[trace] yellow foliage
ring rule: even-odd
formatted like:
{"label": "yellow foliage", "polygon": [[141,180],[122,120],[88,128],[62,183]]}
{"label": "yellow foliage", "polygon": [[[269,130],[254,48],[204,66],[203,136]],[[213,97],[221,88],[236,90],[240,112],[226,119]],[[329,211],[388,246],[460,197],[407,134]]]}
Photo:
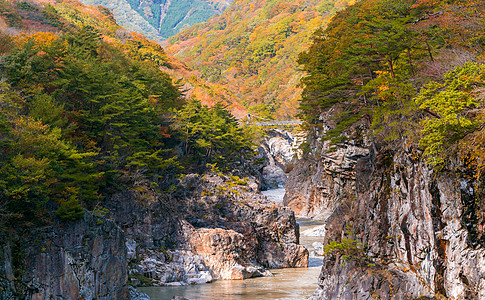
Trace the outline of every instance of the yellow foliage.
{"label": "yellow foliage", "polygon": [[17,37],[17,42],[18,46],[22,46],[23,45],[28,41],[34,41],[34,46],[40,49],[51,45],[60,37],[56,34],[51,32],[35,32],[37,33],[27,34],[23,33],[18,36]]}

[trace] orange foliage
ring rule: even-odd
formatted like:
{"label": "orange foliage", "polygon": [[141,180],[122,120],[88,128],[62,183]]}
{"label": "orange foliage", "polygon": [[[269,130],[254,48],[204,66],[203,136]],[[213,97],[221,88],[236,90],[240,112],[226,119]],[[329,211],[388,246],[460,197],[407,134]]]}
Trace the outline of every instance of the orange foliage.
{"label": "orange foliage", "polygon": [[60,37],[56,34],[51,32],[35,32],[37,33],[27,34],[22,34],[18,36],[17,42],[20,47],[28,41],[34,41],[34,47],[41,49],[42,48],[50,46],[55,41]]}
{"label": "orange foliage", "polygon": [[215,84],[225,86],[237,96],[236,100],[248,107],[259,104],[267,104],[276,109],[275,115],[279,118],[287,118],[296,115],[301,90],[298,86],[299,79],[303,75],[296,62],[298,54],[307,49],[311,41],[312,33],[318,28],[326,24],[335,11],[343,8],[353,1],[340,0],[330,1],[328,7],[320,8],[322,1],[313,0],[281,1],[257,1],[241,0],[236,2],[220,16],[210,20],[203,25],[197,25],[177,35],[166,48],[167,52],[181,59],[190,67],[199,70],[202,78]]}

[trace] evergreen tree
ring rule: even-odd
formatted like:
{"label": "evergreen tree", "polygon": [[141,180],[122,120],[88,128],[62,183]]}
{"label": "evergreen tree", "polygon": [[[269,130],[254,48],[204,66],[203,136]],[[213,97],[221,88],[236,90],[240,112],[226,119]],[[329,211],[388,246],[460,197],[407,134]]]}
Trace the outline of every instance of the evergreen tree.
{"label": "evergreen tree", "polygon": [[421,8],[406,0],[395,1],[379,0],[380,1],[368,0],[359,2],[336,15],[325,31],[316,31],[314,43],[307,52],[300,55],[299,63],[303,65],[308,76],[301,81],[305,86],[301,103],[302,116],[310,124],[317,123],[321,113],[337,103],[342,111],[336,117],[336,126],[327,132],[326,137],[336,143],[346,138],[342,133],[351,125],[366,116],[368,126],[373,126],[376,132],[392,138],[401,135],[404,129],[403,120],[408,113],[407,109],[417,87],[413,78],[416,71],[415,61],[422,56],[422,51],[415,48],[418,43],[418,34],[410,29],[408,24],[423,13]]}
{"label": "evergreen tree", "polygon": [[226,110],[220,104],[210,108],[202,104],[196,100],[191,100],[181,109],[176,111],[174,117],[174,122],[172,126],[179,136],[183,144],[183,157],[195,168],[203,168],[209,163],[218,163],[222,169],[230,169],[231,164],[239,160],[245,153],[250,154],[250,142],[239,126],[236,119]]}

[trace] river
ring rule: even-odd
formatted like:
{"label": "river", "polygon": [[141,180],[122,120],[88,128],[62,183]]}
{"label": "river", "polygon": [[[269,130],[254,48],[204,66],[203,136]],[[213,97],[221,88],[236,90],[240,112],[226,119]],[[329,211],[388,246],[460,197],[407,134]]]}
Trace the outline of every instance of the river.
{"label": "river", "polygon": [[[309,268],[298,268],[276,269],[270,270],[275,276],[269,277],[252,278],[244,280],[219,280],[209,284],[166,287],[157,287],[137,288],[141,291],[149,295],[152,300],[170,300],[174,296],[179,296],[188,298],[194,300],[209,299],[214,300],[255,300],[259,299],[270,300],[285,300],[306,299],[311,296],[317,287],[317,280],[321,268],[322,262],[322,258],[310,255]],[[323,224],[322,222],[305,219],[298,219],[297,221],[300,225],[300,243],[311,251],[313,248],[312,244],[317,241],[322,243],[323,237],[306,236],[304,233],[315,228],[320,228]],[[285,192],[284,188],[262,192],[271,200],[281,203]]]}

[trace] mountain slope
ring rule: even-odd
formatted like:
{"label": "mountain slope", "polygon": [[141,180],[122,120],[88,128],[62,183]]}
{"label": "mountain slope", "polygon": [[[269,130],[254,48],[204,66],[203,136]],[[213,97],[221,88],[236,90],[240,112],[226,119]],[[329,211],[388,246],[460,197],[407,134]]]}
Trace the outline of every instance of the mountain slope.
{"label": "mountain slope", "polygon": [[307,49],[314,31],[318,28],[325,25],[334,13],[354,1],[341,0],[333,1],[302,0],[294,1],[268,0],[255,2],[247,0],[235,1],[221,16],[214,18],[203,24],[198,24],[170,39],[166,51],[182,60],[190,67],[198,70],[202,78],[226,87],[234,92],[239,102],[252,109],[255,113],[268,116],[275,115],[282,118],[293,116],[296,112],[301,91],[297,84],[303,75],[296,62],[298,54]]}
{"label": "mountain slope", "polygon": [[[213,15],[221,13],[233,0],[218,0],[214,1],[198,0],[193,1],[169,0],[136,1],[132,0],[80,0],[87,5],[100,5],[109,9],[119,24],[128,30],[144,34],[147,38],[160,42],[177,33],[182,29],[195,23],[205,21]],[[172,57],[164,57],[167,59],[164,70],[172,76],[183,89],[186,98],[195,97],[205,104],[212,106],[217,103],[224,105],[237,117],[241,117],[247,113],[246,108],[239,104],[236,97],[227,87],[207,82],[199,77],[196,72],[180,61]]]}
{"label": "mountain slope", "polygon": [[218,0],[214,1],[202,0],[150,0],[146,1],[140,0],[118,0],[114,1],[108,0],[81,0],[85,4],[102,5],[112,10],[117,21],[126,28],[135,31],[143,33],[152,39],[161,41],[180,32],[180,31],[197,23],[204,22],[214,15],[222,13],[230,4],[232,0]]}
{"label": "mountain slope", "polygon": [[[212,93],[211,86],[190,78],[190,71],[176,60],[167,56],[160,45],[138,34],[129,32],[117,25],[110,11],[104,7],[86,6],[77,1],[69,0],[50,5],[43,2],[0,2],[0,103],[0,193],[0,227],[4,219],[30,219],[36,221],[54,212],[68,219],[76,219],[83,215],[82,207],[92,209],[104,198],[113,193],[112,186],[129,186],[129,181],[121,179],[137,172],[163,189],[176,173],[206,168],[206,164],[221,159],[228,167],[228,156],[221,152],[231,152],[233,157],[240,159],[239,144],[246,148],[247,140],[237,122],[224,108],[228,104],[221,101],[209,101],[217,97],[224,97],[224,90]],[[216,104],[212,109],[183,97],[179,84],[185,81],[198,93],[209,93],[207,101]],[[5,218],[4,211],[12,213]]]}
{"label": "mountain slope", "polygon": [[82,0],[82,2],[87,5],[100,5],[105,7],[111,10],[117,21],[120,25],[127,29],[131,31],[143,33],[145,35],[150,39],[159,41],[164,39],[160,33],[145,19],[135,11],[131,7],[127,0],[115,0],[111,1],[95,0]]}

